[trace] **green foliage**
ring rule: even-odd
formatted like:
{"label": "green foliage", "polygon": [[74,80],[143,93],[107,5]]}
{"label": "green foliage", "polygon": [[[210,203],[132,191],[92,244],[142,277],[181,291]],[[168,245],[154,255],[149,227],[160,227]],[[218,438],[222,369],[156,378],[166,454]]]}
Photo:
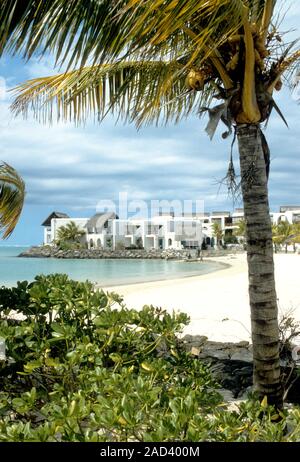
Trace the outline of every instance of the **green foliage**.
{"label": "green foliage", "polygon": [[24,182],[15,169],[6,163],[1,163],[0,166],[0,230],[3,234],[3,240],[9,237],[15,228],[21,215],[25,197],[25,184]]}
{"label": "green foliage", "polygon": [[236,223],[236,227],[233,232],[234,236],[241,238],[245,238],[246,236],[246,223],[245,219],[241,219]]}
{"label": "green foliage", "polygon": [[59,241],[57,244],[60,250],[66,251],[71,250],[78,250],[83,249],[86,247],[82,244],[77,242],[73,242]]}
{"label": "green foliage", "polygon": [[300,242],[300,223],[291,224],[287,221],[280,221],[277,225],[273,225],[272,227],[273,241],[275,245],[280,245],[280,246],[284,245],[287,252],[287,246],[293,244],[295,247],[295,244]]}
{"label": "green foliage", "polygon": [[[145,307],[140,312],[126,308],[117,294],[94,290],[92,284],[69,280],[66,275],[37,276],[33,283],[24,282],[11,289],[2,288],[0,292],[1,317],[0,326],[0,336],[5,339],[7,360],[0,365],[0,441],[122,441],[131,438],[151,440],[178,438],[185,439],[190,417],[200,408],[204,413],[221,400],[214,390],[212,380],[206,366],[195,360],[183,350],[175,335],[189,321],[185,314],[169,314],[159,308]],[[16,312],[18,319],[11,317]]]}
{"label": "green foliage", "polygon": [[17,282],[17,286],[12,288],[7,288],[3,286],[0,289],[0,319],[3,315],[5,316],[9,315],[12,310],[18,312],[26,307],[29,303],[29,295],[28,290],[30,286],[26,280],[22,282]]}
{"label": "green foliage", "polygon": [[225,234],[224,237],[224,243],[225,245],[230,244],[238,244],[238,240],[236,236],[234,235],[229,234]]}
{"label": "green foliage", "polygon": [[62,226],[58,229],[57,236],[57,245],[63,250],[71,250],[75,249],[82,248],[80,241],[81,237],[85,234],[83,230],[72,221],[71,221],[64,226]]}
{"label": "green foliage", "polygon": [[[229,412],[217,391],[217,385],[212,379],[208,368],[185,351],[177,335],[188,322],[186,314],[169,314],[162,309],[146,306],[140,311],[127,309],[117,294],[94,290],[91,283],[71,281],[66,275],[56,275],[38,276],[30,285],[26,281],[18,284],[16,288],[0,288],[0,337],[5,338],[7,361],[0,361],[0,441],[78,441],[249,441],[295,441],[300,439],[300,412],[295,407],[289,415],[283,413],[281,423],[276,423],[277,413],[264,402],[249,401]],[[290,429],[286,436],[287,421]]]}
{"label": "green foliage", "polygon": [[[259,104],[277,108],[270,97],[281,76],[293,74],[299,62],[300,54],[295,42],[283,41],[284,35],[277,27],[281,21],[271,20],[275,1],[267,0],[256,1],[240,0],[207,0],[201,3],[190,0],[143,0],[109,1],[63,0],[45,1],[27,0],[25,7],[20,0],[2,0],[0,11],[0,52],[19,53],[30,59],[34,53],[52,53],[56,63],[67,68],[62,74],[33,79],[18,86],[15,92],[17,97],[12,107],[16,114],[21,113],[26,117],[32,108],[39,120],[52,122],[55,117],[76,123],[85,122],[92,113],[100,122],[111,109],[119,118],[135,122],[138,126],[156,123],[178,122],[191,114],[198,114],[209,106],[214,96],[226,100],[226,106],[214,108],[218,121],[223,113],[228,125],[227,114],[228,104],[233,96],[232,115],[235,119],[237,110],[245,110],[244,100],[249,98],[254,82],[243,78],[250,64],[255,72],[256,94],[261,93]],[[253,62],[253,53],[248,53],[248,47],[255,48],[256,63]],[[245,47],[239,47],[244,35],[248,37]],[[250,28],[254,37],[249,43]],[[248,123],[251,118],[243,118]]]}
{"label": "green foliage", "polygon": [[213,236],[216,238],[217,244],[218,246],[221,242],[222,243],[223,236],[224,234],[221,224],[217,222],[214,222],[212,225]]}

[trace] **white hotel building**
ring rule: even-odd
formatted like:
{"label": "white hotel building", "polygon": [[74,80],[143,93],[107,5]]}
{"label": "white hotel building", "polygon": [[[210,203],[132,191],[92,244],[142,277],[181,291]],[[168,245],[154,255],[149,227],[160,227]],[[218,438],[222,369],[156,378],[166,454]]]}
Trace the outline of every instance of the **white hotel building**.
{"label": "white hotel building", "polygon": [[138,246],[147,249],[171,249],[200,248],[203,240],[201,219],[189,217],[177,218],[170,214],[164,215],[164,214],[154,217],[150,220],[144,219],[135,219],[121,220],[113,213],[98,213],[90,218],[70,218],[65,214],[58,212],[54,212],[43,222],[44,230],[44,245],[52,245],[57,239],[57,233],[60,227],[64,226],[72,221],[84,232],[81,242],[89,248],[108,249],[116,249],[122,247]]}
{"label": "white hotel building", "polygon": [[[214,247],[216,242],[213,233],[213,224],[218,223],[222,228],[224,235],[231,235],[236,227],[238,222],[244,218],[243,209],[236,209],[233,213],[226,211],[220,211],[195,215],[191,214],[180,217],[175,217],[171,214],[161,214],[150,219],[136,219],[120,220],[113,212],[99,213],[90,218],[71,218],[64,213],[54,212],[44,221],[44,245],[52,245],[57,239],[57,232],[60,227],[72,222],[85,232],[81,241],[89,248],[116,249],[120,247],[140,246],[146,249],[199,249],[204,241],[207,246]],[[281,206],[279,212],[272,212],[270,216],[273,224],[277,224],[281,221],[287,221],[292,224],[300,222],[300,206]]]}

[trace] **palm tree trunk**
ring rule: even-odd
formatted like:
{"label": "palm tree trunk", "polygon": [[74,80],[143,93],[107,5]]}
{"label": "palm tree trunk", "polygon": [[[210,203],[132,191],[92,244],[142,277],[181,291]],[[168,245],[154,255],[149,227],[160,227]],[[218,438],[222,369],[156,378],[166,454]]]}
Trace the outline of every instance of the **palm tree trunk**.
{"label": "palm tree trunk", "polygon": [[269,210],[266,168],[262,146],[259,125],[252,124],[246,125],[237,125],[237,133],[239,148],[242,192],[243,196],[246,226],[249,285],[249,294],[251,311],[254,375],[254,386],[260,397],[268,396],[268,403],[282,407],[282,389],[280,379],[279,344],[278,316],[277,299],[275,286],[272,236],[272,230]]}

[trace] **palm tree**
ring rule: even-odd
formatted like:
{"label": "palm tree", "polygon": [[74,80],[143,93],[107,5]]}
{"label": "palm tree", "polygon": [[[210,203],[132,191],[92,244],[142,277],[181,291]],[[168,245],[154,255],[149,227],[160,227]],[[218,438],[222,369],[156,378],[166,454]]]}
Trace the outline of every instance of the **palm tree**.
{"label": "palm tree", "polygon": [[296,245],[294,244],[299,244],[300,242],[300,223],[294,223],[293,226],[293,235],[292,242],[294,246],[294,251],[296,251]]}
{"label": "palm tree", "polygon": [[246,237],[246,223],[244,219],[240,219],[236,224],[236,226],[233,232],[233,235],[237,237],[242,238],[242,240],[243,242]]}
{"label": "palm tree", "polygon": [[[122,118],[139,126],[151,123],[178,122],[192,113],[200,114],[206,111],[209,115],[208,134],[212,138],[219,120],[226,124],[225,139],[234,130],[238,140],[242,192],[246,224],[255,386],[260,396],[267,396],[269,401],[280,406],[282,399],[280,379],[277,304],[274,276],[272,233],[268,199],[268,182],[270,155],[266,139],[260,125],[268,119],[273,108],[281,114],[273,98],[274,90],[281,90],[283,74],[290,76],[300,58],[294,42],[286,45],[273,17],[276,0],[208,0],[204,1],[184,0],[43,0],[2,0],[0,8],[0,51],[20,52],[29,59],[35,51],[54,52],[56,61],[66,65],[67,71],[59,75],[34,79],[17,87],[12,111],[26,115],[31,107],[39,120],[52,121],[56,105],[56,118],[84,122],[92,113],[100,121],[109,110],[114,111]],[[233,163],[231,157],[227,177],[229,189],[235,191],[237,185]],[[221,102],[216,107],[210,107],[213,97]]]}
{"label": "palm tree", "polygon": [[278,231],[277,224],[272,224],[272,239],[274,246],[274,250],[276,254],[278,250],[278,244],[279,246],[281,245],[279,236],[278,235]]}
{"label": "palm tree", "polygon": [[23,207],[25,196],[25,185],[22,179],[18,174],[15,169],[6,163],[2,163],[0,166],[0,230],[3,234],[2,238],[5,239],[9,237],[17,225]]}
{"label": "palm tree", "polygon": [[281,221],[277,224],[275,238],[276,243],[280,244],[281,245],[285,245],[285,251],[287,254],[288,244],[289,246],[292,242],[293,237],[294,239],[294,234],[293,225],[291,224],[286,220],[285,221]]}
{"label": "palm tree", "polygon": [[71,221],[65,225],[60,227],[57,232],[58,243],[67,243],[65,242],[72,243],[79,243],[81,237],[85,234],[84,231],[77,226],[74,221]]}
{"label": "palm tree", "polygon": [[216,239],[216,242],[218,249],[221,244],[222,246],[222,239],[224,234],[222,228],[221,224],[220,224],[216,222],[212,224],[212,227],[213,235]]}
{"label": "palm tree", "polygon": [[287,254],[288,246],[292,244],[294,248],[294,253],[296,250],[295,244],[300,242],[300,224],[290,224],[286,219],[285,221],[281,221],[274,227],[273,240],[275,244],[285,245],[285,251]]}

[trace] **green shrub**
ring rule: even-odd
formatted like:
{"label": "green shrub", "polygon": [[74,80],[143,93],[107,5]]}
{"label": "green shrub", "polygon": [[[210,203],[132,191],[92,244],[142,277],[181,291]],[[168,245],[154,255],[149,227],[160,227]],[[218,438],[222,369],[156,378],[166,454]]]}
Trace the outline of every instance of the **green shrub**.
{"label": "green shrub", "polygon": [[[15,289],[3,289],[0,295],[0,305],[4,307],[0,325],[0,336],[5,339],[8,361],[1,363],[0,374],[1,399],[0,410],[0,441],[94,441],[140,439],[169,439],[175,434],[178,439],[186,439],[190,418],[199,407],[206,412],[220,401],[220,396],[213,390],[214,383],[206,367],[187,354],[181,347],[176,335],[189,320],[185,314],[169,314],[159,308],[145,307],[140,312],[127,309],[118,295],[93,289],[92,283],[71,281],[64,275],[46,276],[38,276],[32,284],[24,283],[17,285],[25,302],[14,305]],[[11,319],[13,309],[24,319]]]}
{"label": "green shrub", "polygon": [[[37,276],[33,283],[21,282],[16,288],[0,290],[1,317],[0,322],[0,336],[5,339],[7,360],[0,362],[0,441],[212,441],[294,441],[300,438],[300,412],[295,408],[289,416],[283,414],[281,423],[275,423],[277,416],[274,410],[254,400],[244,403],[234,411],[228,412],[207,367],[184,351],[177,335],[188,322],[186,314],[169,314],[162,309],[146,306],[140,311],[127,309],[117,294],[94,290],[91,283],[71,281],[66,275]],[[289,422],[289,435],[285,435],[287,422]]]}
{"label": "green shrub", "polygon": [[77,242],[63,241],[59,241],[58,243],[58,247],[59,249],[64,251],[73,250],[78,250],[85,249],[85,245],[81,243]]}
{"label": "green shrub", "polygon": [[29,295],[28,291],[30,286],[27,281],[17,282],[17,287],[9,288],[2,286],[0,289],[0,320],[4,316],[8,316],[13,309],[18,312],[29,304]]}

